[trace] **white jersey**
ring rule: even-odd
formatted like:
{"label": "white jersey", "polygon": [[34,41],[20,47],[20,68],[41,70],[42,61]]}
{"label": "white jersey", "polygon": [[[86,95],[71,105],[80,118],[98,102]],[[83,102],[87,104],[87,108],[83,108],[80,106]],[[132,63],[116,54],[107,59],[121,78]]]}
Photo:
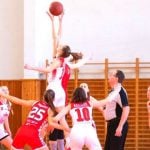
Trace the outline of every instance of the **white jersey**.
{"label": "white jersey", "polygon": [[65,63],[64,58],[59,58],[60,62],[61,62],[61,66],[54,70],[53,71],[53,72],[48,75],[48,84],[47,89],[51,89],[54,90],[55,94],[55,98],[54,103],[55,107],[65,106],[66,100],[66,86],[67,86],[70,75],[70,70],[67,64]]}
{"label": "white jersey", "polygon": [[70,133],[70,142],[71,140],[70,146],[71,150],[82,150],[82,149],[84,145],[90,150],[102,150],[100,143],[98,139],[97,134],[95,128],[96,127],[93,127],[92,107],[89,102],[88,100],[87,102],[80,104],[82,103],[71,103],[71,108],[70,113],[72,120],[73,126]]}
{"label": "white jersey", "polygon": [[0,140],[7,136],[8,136],[8,134],[5,130],[4,125],[4,121],[9,117],[10,111],[10,106],[9,102],[5,103],[0,102]]}
{"label": "white jersey", "polygon": [[60,68],[55,69],[53,72],[48,74],[48,83],[57,82],[57,83],[61,83],[62,78],[64,71],[63,73],[64,69],[63,67],[58,67]]}
{"label": "white jersey", "polygon": [[72,120],[73,125],[77,124],[86,123],[92,123],[93,121],[92,112],[92,108],[89,103],[88,100],[87,102],[80,104],[82,103],[71,103],[71,108],[70,113]]}
{"label": "white jersey", "polygon": [[8,118],[8,117],[10,113],[10,107],[9,103],[4,103],[0,102],[0,124],[3,124],[5,119]]}

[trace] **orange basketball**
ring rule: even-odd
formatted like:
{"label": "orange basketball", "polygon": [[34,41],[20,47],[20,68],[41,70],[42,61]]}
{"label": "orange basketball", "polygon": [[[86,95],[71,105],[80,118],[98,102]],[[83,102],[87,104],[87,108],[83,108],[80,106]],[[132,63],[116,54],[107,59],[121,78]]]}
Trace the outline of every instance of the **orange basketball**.
{"label": "orange basketball", "polygon": [[49,12],[53,15],[56,16],[60,16],[58,15],[62,14],[63,10],[63,6],[62,3],[58,2],[59,1],[55,1],[51,3],[49,8]]}

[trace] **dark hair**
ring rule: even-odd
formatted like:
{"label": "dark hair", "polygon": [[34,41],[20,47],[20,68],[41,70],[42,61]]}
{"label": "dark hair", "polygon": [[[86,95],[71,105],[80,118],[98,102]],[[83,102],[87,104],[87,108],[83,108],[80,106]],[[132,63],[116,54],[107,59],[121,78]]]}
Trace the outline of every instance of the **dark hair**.
{"label": "dark hair", "polygon": [[70,60],[72,61],[80,59],[82,59],[82,55],[83,57],[82,53],[72,52],[71,51],[70,47],[68,45],[64,45],[62,48],[63,54],[62,53],[61,57],[65,58],[71,55],[72,55],[73,59],[74,60]]}
{"label": "dark hair", "polygon": [[117,79],[118,77],[118,82],[121,83],[122,83],[125,78],[125,75],[124,74],[121,70],[117,70],[116,75]]}
{"label": "dark hair", "polygon": [[51,109],[54,113],[55,116],[57,113],[55,107],[53,103],[55,96],[55,92],[51,89],[49,89],[45,91],[43,96],[45,101],[48,103]]}
{"label": "dark hair", "polygon": [[75,61],[81,59],[82,59],[83,55],[82,53],[72,52],[71,54],[73,58],[71,61]]}
{"label": "dark hair", "polygon": [[68,45],[64,45],[62,48],[63,54],[62,53],[61,57],[65,58],[69,56],[71,54],[71,50],[69,46]]}
{"label": "dark hair", "polygon": [[73,93],[72,101],[71,102],[79,103],[83,103],[83,102],[87,101],[87,100],[86,94],[83,88],[79,87],[78,88],[77,87]]}

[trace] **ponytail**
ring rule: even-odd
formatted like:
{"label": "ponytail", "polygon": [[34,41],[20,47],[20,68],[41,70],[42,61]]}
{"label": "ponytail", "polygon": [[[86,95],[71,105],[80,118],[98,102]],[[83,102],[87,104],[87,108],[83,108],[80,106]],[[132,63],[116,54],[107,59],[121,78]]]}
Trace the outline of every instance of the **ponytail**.
{"label": "ponytail", "polygon": [[54,117],[57,113],[55,107],[53,103],[55,96],[55,92],[53,90],[49,89],[45,91],[44,96],[44,100],[47,102],[54,114]]}
{"label": "ponytail", "polygon": [[80,59],[82,59],[83,55],[80,51],[80,53],[75,52],[71,52],[70,54],[73,58],[71,61],[71,62],[76,61]]}

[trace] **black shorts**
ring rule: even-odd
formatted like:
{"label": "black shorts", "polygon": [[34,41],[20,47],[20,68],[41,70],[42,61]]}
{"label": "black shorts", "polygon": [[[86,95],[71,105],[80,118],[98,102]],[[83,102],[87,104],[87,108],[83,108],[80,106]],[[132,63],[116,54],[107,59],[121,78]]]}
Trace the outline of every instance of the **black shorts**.
{"label": "black shorts", "polygon": [[49,136],[49,140],[52,141],[54,141],[64,139],[64,134],[63,130],[55,129],[54,128],[53,132],[50,132]]}

